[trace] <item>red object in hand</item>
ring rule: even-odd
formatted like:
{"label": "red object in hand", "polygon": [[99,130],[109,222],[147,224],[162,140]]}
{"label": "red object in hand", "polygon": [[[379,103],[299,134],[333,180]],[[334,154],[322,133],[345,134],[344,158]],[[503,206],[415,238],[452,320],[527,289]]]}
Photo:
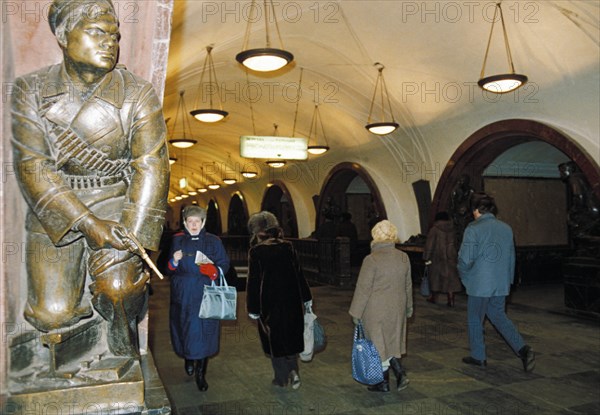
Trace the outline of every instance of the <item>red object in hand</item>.
{"label": "red object in hand", "polygon": [[216,266],[212,264],[201,264],[199,268],[201,273],[207,276],[212,280],[216,279],[218,275],[218,271]]}

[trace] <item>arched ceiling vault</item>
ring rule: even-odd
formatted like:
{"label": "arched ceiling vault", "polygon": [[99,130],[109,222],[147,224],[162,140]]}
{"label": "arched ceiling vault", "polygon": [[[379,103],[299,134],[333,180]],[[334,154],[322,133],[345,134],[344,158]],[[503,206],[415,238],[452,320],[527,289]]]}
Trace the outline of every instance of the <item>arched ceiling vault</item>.
{"label": "arched ceiling vault", "polygon": [[[176,0],[174,4],[173,24],[163,110],[171,133],[178,135],[184,126],[175,117],[180,91],[184,90],[187,109],[194,109],[207,45],[215,46],[212,53],[225,109],[230,115],[225,121],[212,125],[202,124],[190,118],[192,133],[199,143],[190,150],[171,149],[180,161],[197,169],[207,163],[242,165],[249,161],[239,157],[239,136],[248,134],[271,135],[277,123],[279,135],[290,136],[295,126],[295,136],[308,136],[315,101],[319,104],[328,143],[333,150],[327,159],[312,158],[299,164],[308,175],[310,164],[326,160],[330,164],[361,161],[361,154],[388,153],[397,169],[407,162],[433,163],[441,151],[451,154],[449,147],[458,145],[488,117],[515,118],[515,107],[505,102],[494,106],[476,87],[488,38],[494,3],[461,2],[345,1],[276,1],[277,18],[284,47],[296,56],[292,65],[272,74],[247,74],[234,58],[242,47],[250,1],[209,2]],[[598,79],[599,1],[510,1],[504,0],[503,5],[516,72],[528,74],[531,84],[542,94],[584,77],[593,81]],[[379,138],[367,132],[365,128],[377,73],[374,62],[381,62],[395,117],[402,127],[389,136]],[[485,74],[507,72],[503,44],[499,37],[492,45]],[[250,47],[264,47],[264,21],[251,25]],[[173,168],[171,197],[177,192],[182,165]],[[444,129],[449,133],[442,142],[431,134]],[[297,94],[301,67],[303,73],[300,101]],[[544,113],[546,102],[538,102],[534,110]],[[461,136],[453,136],[452,129],[463,131]],[[278,41],[271,26],[274,47]],[[248,100],[252,93],[252,112]]]}

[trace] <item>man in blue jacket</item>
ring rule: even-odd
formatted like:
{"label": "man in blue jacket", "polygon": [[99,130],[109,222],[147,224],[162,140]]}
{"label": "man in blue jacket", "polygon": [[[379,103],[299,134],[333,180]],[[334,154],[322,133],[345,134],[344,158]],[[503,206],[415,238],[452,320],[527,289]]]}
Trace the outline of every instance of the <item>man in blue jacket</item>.
{"label": "man in blue jacket", "polygon": [[505,314],[505,299],[514,280],[515,252],[512,228],[496,218],[497,208],[493,198],[484,193],[475,193],[471,200],[471,207],[475,220],[469,224],[465,230],[459,254],[458,267],[461,279],[468,296],[468,326],[471,355],[462,359],[464,363],[483,367],[487,365],[484,337],[484,324],[486,316],[521,360],[526,373],[534,369],[536,356],[530,346],[526,345],[522,337],[512,322]]}

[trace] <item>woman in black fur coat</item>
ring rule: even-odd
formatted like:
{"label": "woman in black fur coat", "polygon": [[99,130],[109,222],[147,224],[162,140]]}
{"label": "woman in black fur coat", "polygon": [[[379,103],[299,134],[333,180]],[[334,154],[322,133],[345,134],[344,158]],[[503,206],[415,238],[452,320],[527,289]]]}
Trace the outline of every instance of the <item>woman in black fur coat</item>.
{"label": "woman in black fur coat", "polygon": [[274,372],[273,385],[284,387],[290,382],[293,389],[300,387],[300,378],[298,372],[298,354],[304,350],[304,308],[312,304],[311,292],[305,279],[295,250],[290,242],[283,239],[283,232],[275,216],[269,212],[264,211],[251,216],[247,225],[251,234],[247,288],[247,308],[250,317],[258,321],[258,329],[263,350],[271,359]]}

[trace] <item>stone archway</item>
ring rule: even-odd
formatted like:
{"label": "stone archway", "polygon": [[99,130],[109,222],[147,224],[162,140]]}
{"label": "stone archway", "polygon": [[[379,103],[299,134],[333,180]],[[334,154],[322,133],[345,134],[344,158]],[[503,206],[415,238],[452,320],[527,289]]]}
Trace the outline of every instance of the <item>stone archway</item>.
{"label": "stone archway", "polygon": [[247,223],[249,218],[247,206],[244,199],[240,193],[236,191],[232,196],[229,204],[227,226],[227,233],[229,236],[234,235],[248,235]]}
{"label": "stone archway", "polygon": [[222,225],[217,202],[212,199],[208,203],[207,207],[207,211],[206,226],[205,224],[206,231],[215,235],[221,235],[222,231]]}
{"label": "stone archway", "polygon": [[[387,218],[387,214],[378,189],[375,183],[363,167],[358,164],[345,162],[336,165],[329,173],[324,182],[324,184],[316,203],[316,217],[315,230],[325,221],[325,212],[332,206],[336,206],[341,210],[340,213],[347,210],[345,194],[351,182],[358,176],[363,180],[367,187],[370,194],[370,212],[367,220],[371,226],[376,222]],[[358,220],[361,218],[354,218]]]}
{"label": "stone archway", "polygon": [[[468,174],[471,179],[471,186],[477,191],[483,188],[483,172],[496,158],[509,149],[517,145],[533,141],[545,142],[560,151],[569,159],[575,162],[582,172],[595,195],[600,197],[600,170],[596,161],[574,141],[559,131],[547,125],[531,120],[512,119],[495,122],[478,130],[465,140],[452,156],[442,174],[432,202],[431,216],[439,211],[448,210],[453,188],[462,174]],[[554,282],[563,281],[565,285],[565,303],[568,307],[589,310],[595,307],[587,303],[585,299],[590,297],[585,293],[593,288],[568,283],[569,275],[564,274],[564,268],[573,254],[571,246],[535,245],[537,246],[517,246],[517,254],[516,281],[520,284],[529,284],[537,282]],[[575,279],[580,278],[581,266],[571,264],[571,272],[577,274]]]}
{"label": "stone archway", "polygon": [[543,141],[557,148],[577,164],[585,176],[596,196],[600,198],[600,170],[597,164],[591,156],[575,142],[554,128],[536,121],[519,119],[511,119],[492,123],[475,132],[462,143],[452,156],[442,174],[432,202],[431,216],[442,210],[447,210],[453,186],[462,174],[467,173],[471,178],[471,183],[476,190],[481,190],[481,180],[483,172],[490,163],[503,152],[514,146],[525,142],[538,140]]}
{"label": "stone archway", "polygon": [[274,214],[278,219],[286,237],[294,238],[298,238],[298,227],[296,214],[292,198],[287,188],[283,182],[276,180],[266,189],[261,205],[261,210],[265,210]]}

